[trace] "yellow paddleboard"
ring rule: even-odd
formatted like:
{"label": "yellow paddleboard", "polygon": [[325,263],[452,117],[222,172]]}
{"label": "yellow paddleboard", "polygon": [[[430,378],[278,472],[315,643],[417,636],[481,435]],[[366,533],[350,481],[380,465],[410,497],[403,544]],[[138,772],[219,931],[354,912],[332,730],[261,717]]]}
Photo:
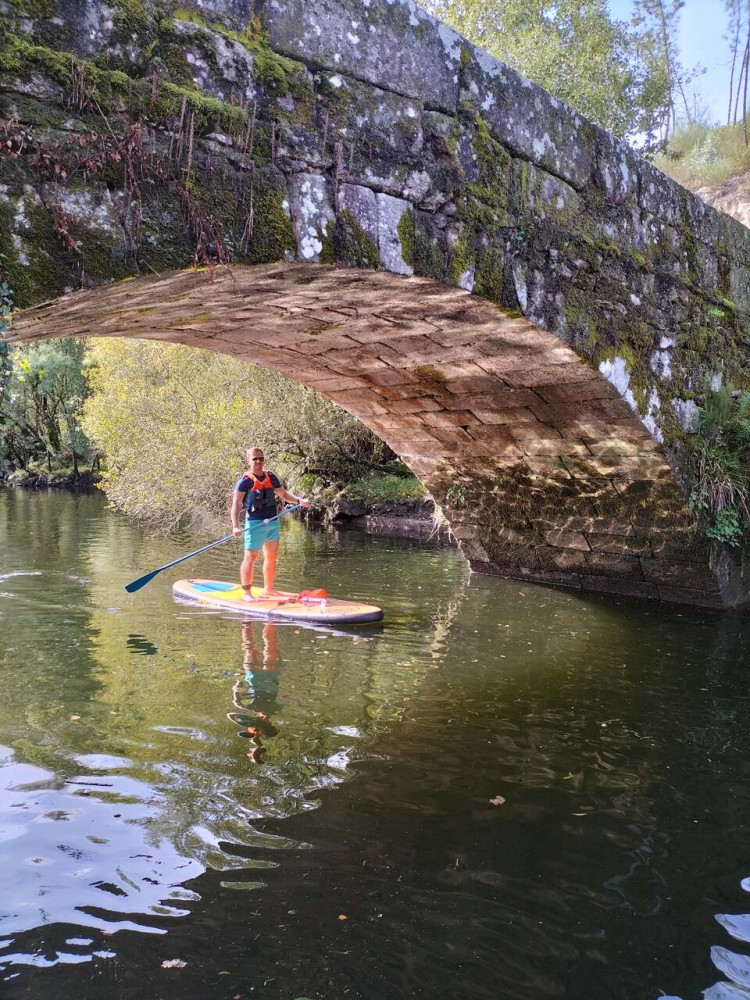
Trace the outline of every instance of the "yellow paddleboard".
{"label": "yellow paddleboard", "polygon": [[215,607],[237,611],[257,617],[332,625],[354,624],[381,621],[384,612],[378,607],[362,603],[331,598],[322,599],[310,599],[282,591],[279,596],[263,597],[260,588],[253,588],[252,593],[255,600],[245,602],[243,588],[236,584],[220,581],[199,579],[177,581],[173,586],[173,594],[179,598]]}

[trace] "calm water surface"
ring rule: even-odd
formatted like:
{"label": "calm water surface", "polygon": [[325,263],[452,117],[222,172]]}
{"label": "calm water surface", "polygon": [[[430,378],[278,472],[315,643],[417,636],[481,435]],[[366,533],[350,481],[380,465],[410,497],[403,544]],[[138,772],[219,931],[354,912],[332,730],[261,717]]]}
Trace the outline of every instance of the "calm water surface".
{"label": "calm water surface", "polygon": [[[169,584],[186,566],[163,574],[134,596],[124,593],[124,583],[206,540],[205,536],[153,538],[106,509],[100,497],[0,492],[0,993],[5,998],[93,998],[393,1000],[397,998],[623,1000],[750,998],[750,907],[750,682],[747,613],[723,616],[587,597],[470,575],[457,552],[284,524],[279,584],[294,589],[324,585],[332,592],[384,604],[386,624],[346,633],[258,623],[173,602]],[[234,578],[238,552],[231,543],[187,564],[195,575]]]}

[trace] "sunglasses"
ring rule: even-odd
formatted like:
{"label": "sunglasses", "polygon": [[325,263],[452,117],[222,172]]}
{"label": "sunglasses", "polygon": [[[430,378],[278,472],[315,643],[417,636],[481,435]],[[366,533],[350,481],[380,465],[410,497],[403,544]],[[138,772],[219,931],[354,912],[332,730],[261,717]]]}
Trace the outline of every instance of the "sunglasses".
{"label": "sunglasses", "polygon": [[255,462],[264,461],[264,456],[259,456],[261,457],[253,457],[250,461]]}

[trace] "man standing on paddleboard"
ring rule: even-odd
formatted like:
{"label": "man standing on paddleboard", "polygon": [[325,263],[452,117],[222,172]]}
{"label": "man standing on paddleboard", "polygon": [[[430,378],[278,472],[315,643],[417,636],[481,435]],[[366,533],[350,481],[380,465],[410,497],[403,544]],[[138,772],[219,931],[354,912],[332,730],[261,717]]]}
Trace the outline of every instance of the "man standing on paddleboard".
{"label": "man standing on paddleboard", "polygon": [[[263,521],[277,516],[276,493],[285,501],[309,507],[309,499],[295,496],[285,489],[275,474],[264,469],[264,456],[262,448],[254,447],[246,451],[247,470],[240,478],[233,491],[231,505],[231,518],[233,533],[237,537],[244,532],[244,556],[240,570],[240,578],[244,593],[244,600],[250,602],[256,599],[252,594],[252,583],[255,565],[261,549],[263,550],[263,569],[264,587],[262,593],[264,597],[279,596],[273,585],[276,571],[280,533],[278,518],[264,525]],[[245,527],[239,526],[239,515],[242,508],[246,511]]]}

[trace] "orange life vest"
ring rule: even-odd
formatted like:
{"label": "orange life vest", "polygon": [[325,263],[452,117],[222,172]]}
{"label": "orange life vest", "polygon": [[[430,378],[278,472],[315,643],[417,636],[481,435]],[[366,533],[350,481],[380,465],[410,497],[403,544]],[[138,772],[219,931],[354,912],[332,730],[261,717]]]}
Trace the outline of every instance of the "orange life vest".
{"label": "orange life vest", "polygon": [[275,492],[269,472],[265,471],[262,478],[258,478],[251,471],[246,474],[254,483],[248,490],[245,497],[244,506],[247,512],[261,518],[272,517],[277,514]]}

